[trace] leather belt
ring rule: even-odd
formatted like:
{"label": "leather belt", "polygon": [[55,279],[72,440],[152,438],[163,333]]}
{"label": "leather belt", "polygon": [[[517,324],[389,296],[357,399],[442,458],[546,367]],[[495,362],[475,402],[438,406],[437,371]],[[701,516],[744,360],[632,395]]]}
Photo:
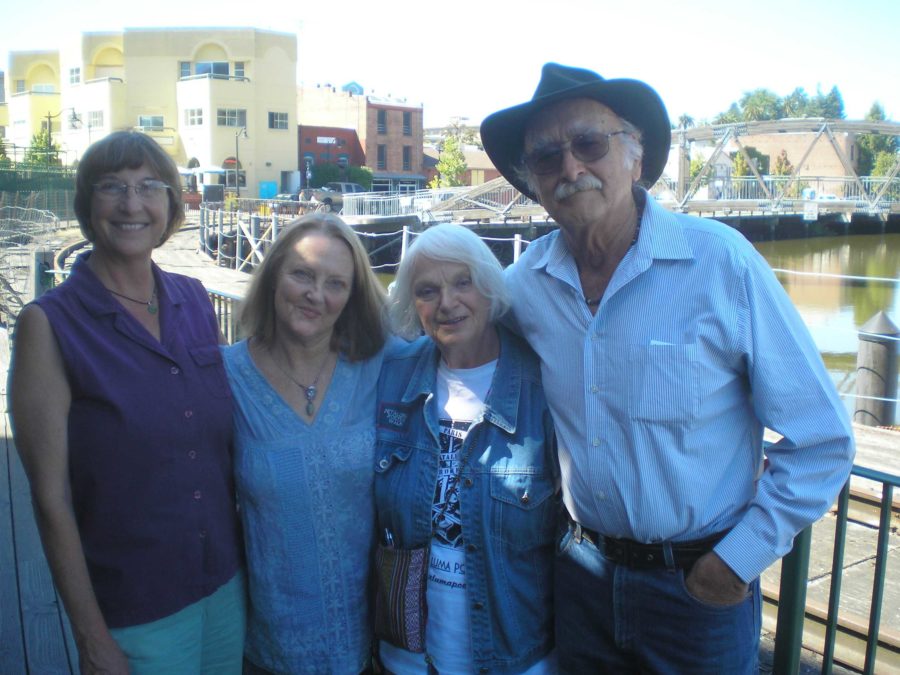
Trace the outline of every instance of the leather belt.
{"label": "leather belt", "polygon": [[593,545],[610,561],[633,569],[665,569],[669,567],[666,561],[666,546],[671,548],[672,566],[688,571],[698,559],[713,549],[716,544],[727,535],[728,531],[719,532],[703,539],[680,542],[644,544],[630,539],[620,539],[604,536],[569,519],[575,540],[580,543],[583,538]]}

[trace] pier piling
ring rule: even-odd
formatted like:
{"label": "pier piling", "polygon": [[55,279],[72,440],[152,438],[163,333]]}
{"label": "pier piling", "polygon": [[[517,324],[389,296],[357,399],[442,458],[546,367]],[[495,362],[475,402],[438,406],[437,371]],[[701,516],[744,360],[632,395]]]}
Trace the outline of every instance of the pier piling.
{"label": "pier piling", "polygon": [[859,346],[857,362],[857,396],[853,421],[867,426],[889,426],[894,424],[896,412],[897,384],[898,375],[897,364],[897,345],[900,338],[900,330],[885,312],[879,311],[863,325],[859,332]]}

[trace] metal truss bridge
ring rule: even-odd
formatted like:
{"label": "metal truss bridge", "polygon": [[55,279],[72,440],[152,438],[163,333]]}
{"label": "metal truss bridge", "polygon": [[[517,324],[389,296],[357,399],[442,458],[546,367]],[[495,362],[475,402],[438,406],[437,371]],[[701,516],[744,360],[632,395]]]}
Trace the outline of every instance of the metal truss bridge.
{"label": "metal truss bridge", "polygon": [[[900,152],[887,175],[876,177],[858,175],[841,139],[866,134],[900,136],[900,123],[887,121],[853,121],[806,118],[705,126],[673,130],[669,167],[675,175],[665,174],[650,191],[664,206],[673,210],[716,217],[735,216],[762,216],[801,214],[814,220],[820,214],[837,213],[848,222],[855,213],[885,218],[900,213]],[[549,218],[542,207],[520,193],[502,177],[479,186],[418,191],[410,193],[381,195],[370,193],[345,196],[343,214],[350,222],[388,217],[418,216],[423,223],[450,221],[465,222],[499,222],[545,220]],[[762,175],[747,150],[758,137],[773,138],[780,134],[803,135],[808,142],[790,175]],[[844,170],[844,176],[809,175],[802,170],[816,146],[829,144]],[[737,177],[720,175],[717,168],[734,152],[741,152],[752,175]],[[694,179],[690,178],[691,150],[704,147],[708,156]]]}

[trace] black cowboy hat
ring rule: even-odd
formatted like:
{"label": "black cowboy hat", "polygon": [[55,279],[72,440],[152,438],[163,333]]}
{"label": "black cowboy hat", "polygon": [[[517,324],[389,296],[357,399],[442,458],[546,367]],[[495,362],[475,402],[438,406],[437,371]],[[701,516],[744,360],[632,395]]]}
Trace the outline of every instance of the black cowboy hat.
{"label": "black cowboy hat", "polygon": [[587,98],[598,101],[641,130],[643,151],[641,180],[650,186],[656,182],[662,173],[668,157],[671,139],[671,128],[667,112],[661,99],[654,89],[642,82],[630,79],[606,79],[589,70],[548,63],[543,66],[540,82],[531,101],[493,113],[484,120],[481,126],[481,139],[485,150],[495,166],[510,183],[524,194],[536,200],[530,189],[516,174],[516,167],[521,165],[525,132],[530,119],[538,110],[564,99]]}

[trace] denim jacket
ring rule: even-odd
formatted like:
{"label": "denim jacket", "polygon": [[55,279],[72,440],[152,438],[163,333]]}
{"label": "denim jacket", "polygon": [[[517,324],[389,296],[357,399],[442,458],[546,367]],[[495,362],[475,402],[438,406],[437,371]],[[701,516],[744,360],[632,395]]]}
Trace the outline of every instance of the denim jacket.
{"label": "denim jacket", "polygon": [[[460,475],[460,499],[474,668],[479,672],[522,672],[549,653],[553,646],[552,571],[559,482],[553,426],[540,381],[540,366],[534,354],[522,340],[498,325],[501,344],[500,355],[482,418],[474,422],[459,455],[466,456],[470,443],[476,443]],[[398,548],[417,548],[429,545],[432,538],[432,508],[439,463],[439,428],[434,391],[440,355],[432,339],[425,337],[387,353],[379,379],[375,492],[379,534],[389,530]]]}

